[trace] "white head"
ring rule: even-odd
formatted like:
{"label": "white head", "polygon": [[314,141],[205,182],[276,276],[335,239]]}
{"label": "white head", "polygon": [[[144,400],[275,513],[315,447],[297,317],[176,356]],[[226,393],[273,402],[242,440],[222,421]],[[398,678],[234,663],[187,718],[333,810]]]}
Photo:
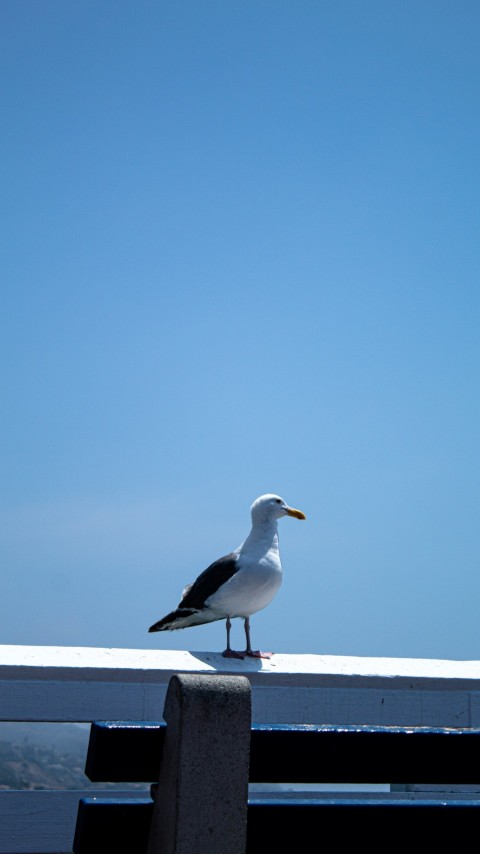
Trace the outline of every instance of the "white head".
{"label": "white head", "polygon": [[289,507],[284,500],[280,496],[273,494],[265,494],[256,499],[251,506],[252,522],[266,522],[275,520],[283,516],[288,515],[302,520],[306,518],[304,514],[299,510]]}

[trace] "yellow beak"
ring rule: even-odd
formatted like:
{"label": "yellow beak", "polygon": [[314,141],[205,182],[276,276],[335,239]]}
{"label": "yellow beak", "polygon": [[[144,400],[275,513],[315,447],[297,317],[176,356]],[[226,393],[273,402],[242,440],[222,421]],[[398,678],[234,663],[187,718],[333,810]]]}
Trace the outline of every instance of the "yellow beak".
{"label": "yellow beak", "polygon": [[286,508],[287,515],[294,517],[300,520],[305,520],[306,518],[305,514],[301,511],[297,509],[291,508],[287,507],[289,508]]}

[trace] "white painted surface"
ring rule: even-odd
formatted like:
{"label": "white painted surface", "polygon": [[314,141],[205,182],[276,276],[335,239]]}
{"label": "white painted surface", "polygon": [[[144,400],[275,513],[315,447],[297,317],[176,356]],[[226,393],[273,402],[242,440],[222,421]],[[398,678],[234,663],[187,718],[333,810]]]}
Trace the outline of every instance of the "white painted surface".
{"label": "white painted surface", "polygon": [[0,720],[90,721],[94,719],[125,719],[154,720],[161,716],[166,688],[172,674],[181,672],[246,674],[252,683],[254,721],[270,722],[273,716],[280,722],[403,724],[410,725],[480,726],[480,662],[433,661],[418,659],[375,659],[306,655],[276,655],[270,660],[227,660],[217,653],[54,647],[0,646]]}
{"label": "white painted surface", "polygon": [[[0,646],[0,720],[40,721],[161,720],[166,689],[171,675],[183,672],[245,674],[252,683],[253,717],[256,722],[276,722],[448,726],[480,726],[480,662],[344,657],[305,655],[276,655],[270,660],[229,660],[216,653],[58,647]],[[71,851],[79,792],[0,792],[0,854],[64,854]]]}
{"label": "white painted surface", "polygon": [[53,647],[10,645],[0,645],[0,668],[33,666],[43,668],[83,668],[125,670],[192,672],[212,671],[257,673],[327,675],[373,676],[480,680],[480,661],[463,661],[416,659],[368,658],[337,656],[275,654],[271,660],[242,659],[225,659],[220,653],[179,651],[82,647]]}

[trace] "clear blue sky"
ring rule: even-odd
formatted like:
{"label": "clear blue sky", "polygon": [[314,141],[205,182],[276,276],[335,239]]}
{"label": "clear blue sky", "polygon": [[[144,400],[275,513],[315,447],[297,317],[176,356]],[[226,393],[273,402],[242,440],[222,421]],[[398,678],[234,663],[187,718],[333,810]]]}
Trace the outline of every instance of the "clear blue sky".
{"label": "clear blue sky", "polygon": [[[1,552],[0,643],[222,650],[225,640],[223,623],[153,636],[146,628],[177,604],[182,588],[213,560],[240,544],[249,531],[249,504],[263,492],[276,492],[307,514],[307,521],[280,520],[284,584],[273,604],[252,618],[252,644],[276,652],[480,659],[479,415],[480,329],[480,6],[476,0],[164,0],[1,0],[0,15],[2,219],[1,282]],[[237,620],[232,641],[239,648],[244,636]]]}

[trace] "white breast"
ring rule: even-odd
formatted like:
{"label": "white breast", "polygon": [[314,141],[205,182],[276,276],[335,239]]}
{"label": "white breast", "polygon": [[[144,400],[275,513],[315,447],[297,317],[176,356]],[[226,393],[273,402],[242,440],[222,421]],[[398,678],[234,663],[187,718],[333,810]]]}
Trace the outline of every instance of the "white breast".
{"label": "white breast", "polygon": [[236,617],[248,617],[267,606],[276,594],[282,583],[283,574],[277,549],[269,551],[258,560],[251,560],[242,555],[239,559],[239,570],[221,588],[207,600],[206,605],[211,609],[225,616]]}

